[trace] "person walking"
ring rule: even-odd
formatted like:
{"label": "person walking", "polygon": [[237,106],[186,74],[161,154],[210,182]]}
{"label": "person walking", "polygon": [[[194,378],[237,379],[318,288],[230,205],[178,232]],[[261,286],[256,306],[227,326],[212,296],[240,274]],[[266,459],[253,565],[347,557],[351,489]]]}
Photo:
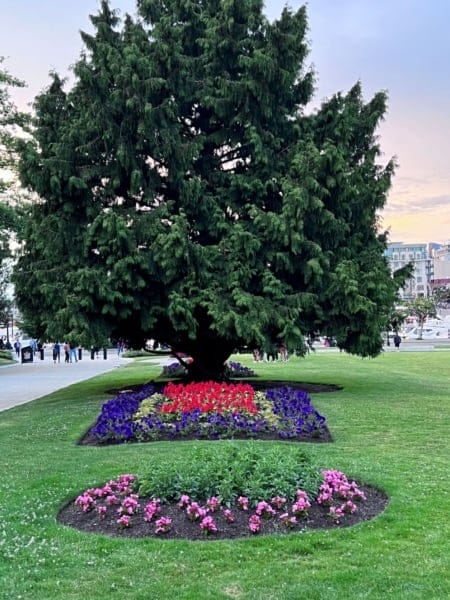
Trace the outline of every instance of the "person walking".
{"label": "person walking", "polygon": [[70,347],[68,343],[69,342],[65,342],[63,347],[65,355],[65,363],[69,363],[69,357]]}
{"label": "person walking", "polygon": [[399,334],[397,333],[396,333],[393,339],[394,343],[394,345],[397,351],[400,351],[400,345],[402,340]]}
{"label": "person walking", "polygon": [[52,355],[53,353],[53,360],[56,365],[56,362],[60,363],[60,346],[59,342],[55,342],[53,346]]}
{"label": "person walking", "polygon": [[78,362],[77,353],[77,347],[75,343],[70,343],[69,347],[70,349],[70,363],[74,362]]}

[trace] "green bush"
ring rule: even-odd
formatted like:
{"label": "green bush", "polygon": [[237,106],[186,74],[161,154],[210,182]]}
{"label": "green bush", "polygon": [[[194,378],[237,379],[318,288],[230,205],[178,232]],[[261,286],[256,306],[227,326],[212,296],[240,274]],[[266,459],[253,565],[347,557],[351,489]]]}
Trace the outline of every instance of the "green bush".
{"label": "green bush", "polygon": [[0,359],[11,360],[13,359],[12,354],[12,352],[8,350],[1,349],[0,352]]}
{"label": "green bush", "polygon": [[204,501],[211,496],[216,495],[226,504],[231,504],[241,495],[248,497],[250,504],[254,506],[261,500],[269,501],[274,496],[279,494],[289,498],[294,498],[297,489],[302,489],[312,498],[316,497],[322,477],[320,470],[311,460],[300,446],[274,445],[256,441],[247,442],[219,442],[197,445],[190,449],[189,462],[181,464],[159,455],[149,461],[147,474],[137,481],[139,495],[159,497],[163,502],[178,501],[182,494],[188,494],[193,500]]}

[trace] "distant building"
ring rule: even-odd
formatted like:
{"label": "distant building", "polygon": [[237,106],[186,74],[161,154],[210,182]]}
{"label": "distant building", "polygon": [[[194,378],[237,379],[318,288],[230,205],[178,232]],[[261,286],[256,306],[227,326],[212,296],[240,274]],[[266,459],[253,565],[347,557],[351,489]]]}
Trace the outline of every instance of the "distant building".
{"label": "distant building", "polygon": [[418,243],[416,244],[410,243],[397,242],[388,244],[385,254],[388,260],[392,273],[405,266],[410,263],[414,266],[411,278],[407,280],[404,287],[400,291],[400,295],[402,299],[409,300],[419,297],[428,297],[431,292],[430,284],[433,267],[427,244],[425,243]]}

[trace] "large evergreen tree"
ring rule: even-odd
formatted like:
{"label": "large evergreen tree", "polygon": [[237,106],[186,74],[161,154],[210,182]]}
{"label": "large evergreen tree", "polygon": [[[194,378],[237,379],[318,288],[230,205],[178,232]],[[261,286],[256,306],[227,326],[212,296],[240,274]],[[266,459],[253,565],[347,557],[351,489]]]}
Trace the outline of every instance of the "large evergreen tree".
{"label": "large evergreen tree", "polygon": [[25,237],[25,249],[14,275],[20,309],[46,337],[77,336],[84,344],[101,342],[108,337],[125,337],[137,346],[150,336],[194,357],[191,374],[197,378],[218,377],[229,354],[240,345],[259,347],[282,340],[291,348],[302,347],[304,335],[316,330],[335,335],[341,348],[364,356],[377,354],[381,348],[380,326],[397,288],[384,257],[385,237],[377,233],[377,211],[383,207],[393,171],[392,162],[380,167],[376,129],[385,112],[386,98],[382,92],[365,104],[359,83],[346,95],[338,94],[310,116],[303,111],[313,94],[313,73],[305,68],[307,19],[305,7],[293,12],[286,8],[273,24],[263,16],[263,0],[139,0],[139,18],[126,17],[123,26],[105,0],[92,22],[96,32],[82,35],[86,48],[75,68],[76,83],[68,94],[56,73],[49,88],[36,99],[35,137],[22,150],[21,176],[24,184],[39,194],[41,201],[34,204]]}

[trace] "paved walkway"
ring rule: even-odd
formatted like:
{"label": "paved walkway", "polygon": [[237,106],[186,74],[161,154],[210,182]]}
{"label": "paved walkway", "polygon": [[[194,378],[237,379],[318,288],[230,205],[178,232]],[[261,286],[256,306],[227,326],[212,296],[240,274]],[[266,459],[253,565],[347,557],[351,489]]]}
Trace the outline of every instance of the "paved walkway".
{"label": "paved walkway", "polygon": [[34,362],[22,364],[17,362],[6,366],[0,366],[0,412],[17,405],[23,404],[73,384],[126,365],[133,359],[119,358],[114,349],[108,351],[106,361],[103,357],[103,352],[100,353],[100,357],[93,360],[90,359],[90,353],[84,351],[82,359],[75,363],[60,363],[54,364],[50,354],[50,350],[46,349],[43,362],[36,354]]}

